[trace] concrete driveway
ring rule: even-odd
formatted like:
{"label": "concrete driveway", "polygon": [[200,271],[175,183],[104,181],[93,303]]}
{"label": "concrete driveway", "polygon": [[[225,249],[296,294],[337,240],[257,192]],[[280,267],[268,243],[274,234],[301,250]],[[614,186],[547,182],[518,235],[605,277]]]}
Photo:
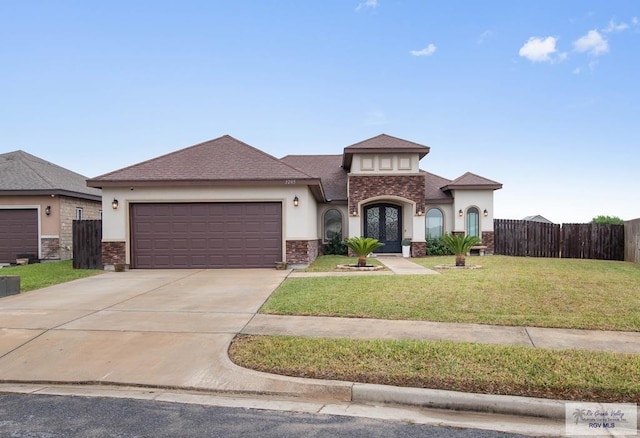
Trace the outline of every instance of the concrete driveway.
{"label": "concrete driveway", "polygon": [[288,272],[269,269],[248,270],[136,270],[120,273],[112,272],[14,296],[0,299],[0,382],[50,382],[115,384],[258,393],[273,393],[346,400],[351,398],[350,383],[287,378],[248,370],[236,366],[229,361],[227,351],[232,338],[247,325],[272,292],[284,279]]}

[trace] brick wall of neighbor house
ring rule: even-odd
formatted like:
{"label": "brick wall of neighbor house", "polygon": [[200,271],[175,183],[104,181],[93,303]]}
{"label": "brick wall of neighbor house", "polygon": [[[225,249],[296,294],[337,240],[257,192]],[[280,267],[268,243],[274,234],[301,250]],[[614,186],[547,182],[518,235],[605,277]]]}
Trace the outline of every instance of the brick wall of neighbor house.
{"label": "brick wall of neighbor house", "polygon": [[105,267],[108,265],[122,264],[126,264],[126,242],[104,242],[103,240],[101,252],[102,256],[102,262]]}
{"label": "brick wall of neighbor house", "polygon": [[411,242],[411,256],[414,257],[421,257],[426,256],[426,242]]}
{"label": "brick wall of neighbor house", "polygon": [[76,208],[80,206],[83,210],[83,219],[92,220],[100,219],[99,212],[101,208],[101,201],[93,201],[69,197],[60,197],[60,253],[59,258],[63,260],[72,259],[73,257],[72,249],[73,245],[72,236],[72,222],[76,217]]}
{"label": "brick wall of neighbor house", "polygon": [[494,245],[494,232],[489,232],[486,231],[482,232],[482,244],[486,246],[487,247],[485,251],[486,254],[493,254],[495,246]]}
{"label": "brick wall of neighbor house", "polygon": [[60,243],[59,238],[53,238],[41,237],[41,252],[43,260],[60,260]]}
{"label": "brick wall of neighbor house", "polygon": [[314,261],[320,253],[321,241],[319,240],[286,240],[286,260],[287,264],[300,264],[307,265]]}
{"label": "brick wall of neighbor house", "polygon": [[384,176],[365,176],[349,175],[349,208],[356,206],[363,200],[373,197],[380,196],[399,196],[408,199],[417,203],[425,203],[425,188],[424,175]]}

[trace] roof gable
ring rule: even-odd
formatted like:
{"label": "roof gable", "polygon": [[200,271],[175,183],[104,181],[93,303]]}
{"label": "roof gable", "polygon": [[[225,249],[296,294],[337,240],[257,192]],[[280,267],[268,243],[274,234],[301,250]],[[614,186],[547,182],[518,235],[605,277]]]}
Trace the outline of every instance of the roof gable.
{"label": "roof gable", "polygon": [[55,194],[95,200],[101,200],[101,190],[87,187],[86,181],[87,177],[74,172],[22,151],[22,150],[0,154],[0,192],[4,194]]}
{"label": "roof gable", "polygon": [[343,163],[343,167],[349,169],[351,165],[353,154],[360,153],[376,153],[380,154],[401,153],[418,153],[420,159],[430,152],[430,147],[384,134],[379,135],[344,148]]}
{"label": "roof gable", "polygon": [[502,188],[502,184],[498,182],[477,175],[470,172],[467,172],[456,179],[441,187],[442,190],[453,190],[457,189],[470,190],[496,190]]}
{"label": "roof gable", "polygon": [[91,186],[112,185],[158,182],[165,184],[184,182],[217,182],[226,181],[243,182],[297,180],[314,179],[309,175],[264,152],[234,138],[228,135],[216,139],[198,144],[94,178],[89,182]]}

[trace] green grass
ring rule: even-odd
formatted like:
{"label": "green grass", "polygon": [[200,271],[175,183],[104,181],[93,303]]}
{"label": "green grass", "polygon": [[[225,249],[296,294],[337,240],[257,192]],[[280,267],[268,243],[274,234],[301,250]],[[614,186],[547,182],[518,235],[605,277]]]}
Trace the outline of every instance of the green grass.
{"label": "green grass", "polygon": [[640,403],[640,355],[570,350],[549,350],[518,346],[503,346],[462,343],[403,340],[397,341],[334,339],[270,336],[242,336],[235,339],[229,351],[230,358],[238,365],[266,372],[299,377],[340,380],[356,382],[451,390],[476,393],[485,393],[586,401]]}
{"label": "green grass", "polygon": [[[440,275],[418,276],[378,276],[299,278],[288,278],[274,293],[261,310],[262,313],[302,315],[312,315],[420,320],[528,326],[640,331],[640,295],[637,288],[640,283],[640,265],[625,262],[567,259],[523,258],[501,256],[467,257],[467,264],[482,264],[484,268],[475,270],[442,270]],[[455,262],[452,255],[411,260],[427,267]]]}
{"label": "green grass", "polygon": [[20,276],[21,280],[20,288],[21,292],[25,292],[49,286],[103,273],[104,271],[98,270],[73,269],[71,261],[61,261],[59,262],[53,262],[39,263],[21,266],[7,267],[0,269],[0,275],[16,275]]}
{"label": "green grass", "polygon": [[[357,264],[357,257],[352,257],[336,255],[328,255],[319,257],[305,269],[295,270],[298,272],[326,272],[337,271],[336,266],[340,264]],[[382,265],[376,258],[367,258],[367,264],[378,266]]]}

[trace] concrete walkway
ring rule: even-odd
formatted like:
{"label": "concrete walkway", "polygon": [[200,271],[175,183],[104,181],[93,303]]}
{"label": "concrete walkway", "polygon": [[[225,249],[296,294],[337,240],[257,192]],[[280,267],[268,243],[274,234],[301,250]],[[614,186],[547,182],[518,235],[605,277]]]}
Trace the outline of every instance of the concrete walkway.
{"label": "concrete walkway", "polygon": [[515,345],[551,349],[571,349],[633,353],[640,353],[640,332],[603,331],[502,326],[477,324],[446,323],[423,321],[410,321],[382,320],[359,318],[292,316],[257,314],[242,331],[243,334],[260,335],[285,335],[315,337],[365,339],[401,339],[466,342],[500,345]]}
{"label": "concrete walkway", "polygon": [[439,272],[424,267],[413,262],[409,259],[394,254],[388,255],[383,254],[374,257],[379,261],[389,270],[371,271],[349,271],[339,272],[335,271],[329,272],[306,272],[292,271],[289,277],[293,278],[310,277],[343,276],[355,276],[398,275],[438,275]]}

